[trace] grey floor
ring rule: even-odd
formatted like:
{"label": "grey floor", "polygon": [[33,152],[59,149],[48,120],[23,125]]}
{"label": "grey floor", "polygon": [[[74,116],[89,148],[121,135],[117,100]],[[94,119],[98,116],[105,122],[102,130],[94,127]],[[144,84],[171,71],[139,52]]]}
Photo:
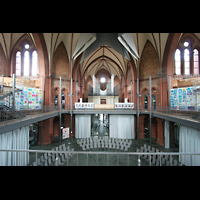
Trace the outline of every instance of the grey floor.
{"label": "grey floor", "polygon": [[[79,154],[77,157],[77,154],[71,157],[68,161],[69,162],[65,162],[63,166],[88,166],[125,166],[129,165],[130,166],[137,166],[138,164],[138,156],[136,155],[129,155],[129,159],[127,155],[123,155],[109,154],[108,156],[105,154],[99,154],[101,155],[93,154],[88,154],[88,156],[85,154]],[[59,137],[54,137],[54,141],[50,144],[41,146],[38,145],[30,146],[30,149],[39,150],[50,150],[55,147],[59,146]],[[136,139],[134,139],[133,138],[131,147],[128,150],[128,152],[136,152],[136,149],[139,148],[145,144],[150,145],[149,138],[145,138],[147,139],[140,139],[138,144]],[[99,126],[96,130],[98,131],[94,133],[92,137],[108,137],[108,128],[105,127],[103,122],[101,121],[100,120]],[[74,147],[74,151],[83,151],[81,147],[77,144],[77,139],[73,138],[71,142],[69,138],[67,139],[62,141],[62,144],[65,144],[66,147],[70,145],[70,149]],[[160,145],[156,142],[156,139],[152,138],[152,147],[154,147],[164,152],[177,152],[180,150],[179,149],[175,147],[166,149],[166,148]],[[125,152],[117,149],[99,148],[95,149],[93,148],[94,149],[90,149],[87,151],[96,152]],[[35,153],[29,153],[29,164],[31,165],[35,160]],[[141,166],[149,166],[149,162],[148,162],[142,158],[141,159]],[[173,158],[178,160],[178,156],[172,156],[175,157]],[[43,154],[39,155],[37,156],[39,157]]]}
{"label": "grey floor", "polygon": [[[87,162],[89,167],[90,166],[121,166],[127,166],[128,164],[128,156],[126,155],[108,155],[108,158],[106,154],[101,155],[98,155],[98,161],[97,158],[97,154],[88,155],[79,154],[77,158],[77,155],[73,155],[63,166],[67,166],[67,164],[70,166],[87,166]],[[36,150],[50,150],[55,147],[59,146],[59,137],[54,137],[54,141],[50,144],[41,146],[39,145],[30,146],[30,151],[31,149]],[[131,147],[128,150],[128,152],[136,152],[136,149],[139,148],[145,144],[149,145],[149,138],[145,138],[147,139],[141,139],[139,140],[139,144],[137,144],[137,139],[133,139]],[[166,149],[166,148],[158,144],[157,145],[156,139],[152,138],[152,147],[154,147],[164,152],[177,152],[180,150],[176,147],[170,148]],[[77,140],[75,137],[71,142],[71,144],[68,144],[70,141],[69,137],[68,139],[62,141],[62,144],[64,144],[67,146],[71,145],[70,146],[70,148],[74,148],[74,151],[83,151],[81,147],[77,144]],[[98,149],[90,149],[86,151],[99,152],[124,152],[116,149],[96,148]],[[138,161],[138,156],[133,155],[129,155],[129,166],[137,166],[138,164],[137,159]],[[35,153],[29,153],[29,164],[31,165],[35,160]],[[149,166],[149,163],[145,160],[141,158],[141,166]],[[178,156],[173,156],[174,158],[178,160]],[[43,154],[39,155],[38,153],[38,157],[39,157]],[[95,136],[93,137],[97,137],[99,136]]]}

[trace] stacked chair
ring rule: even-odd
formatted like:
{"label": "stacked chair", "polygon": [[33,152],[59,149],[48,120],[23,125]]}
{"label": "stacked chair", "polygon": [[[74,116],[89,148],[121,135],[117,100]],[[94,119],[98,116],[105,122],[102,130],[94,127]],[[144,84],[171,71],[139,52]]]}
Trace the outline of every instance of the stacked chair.
{"label": "stacked chair", "polygon": [[[171,156],[167,155],[142,155],[141,157],[145,159],[145,160],[149,162],[151,161],[151,165],[156,166],[171,166],[171,162],[172,164],[172,166],[181,166],[181,163],[176,160]],[[141,146],[139,150],[137,147],[137,152],[145,152],[143,153],[152,152],[163,152],[158,150],[153,147],[152,146],[152,150],[149,145],[144,144],[144,146]]]}
{"label": "stacked chair", "polygon": [[107,137],[98,138],[96,137],[91,137],[89,138],[85,138],[77,139],[77,143],[84,151],[88,149],[95,149],[99,148],[108,149],[116,149],[124,151],[128,151],[128,147],[129,149],[132,143],[132,140],[128,139],[109,138]]}
{"label": "stacked chair", "polygon": [[57,151],[74,151],[73,147],[71,150],[69,146],[67,146],[67,150],[66,149],[65,144],[61,145],[50,150],[55,151],[55,153],[46,153],[36,160],[38,161],[33,162],[32,166],[55,166],[56,162],[56,158],[58,158],[58,165],[61,166],[74,154],[70,153],[58,153]]}

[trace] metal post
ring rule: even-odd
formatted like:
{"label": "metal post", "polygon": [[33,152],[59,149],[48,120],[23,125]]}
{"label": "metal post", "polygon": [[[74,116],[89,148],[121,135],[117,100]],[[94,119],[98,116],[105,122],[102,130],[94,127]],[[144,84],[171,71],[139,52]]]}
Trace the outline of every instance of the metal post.
{"label": "metal post", "polygon": [[42,97],[41,108],[42,114],[43,112],[43,102],[44,96],[43,92],[44,88],[43,83],[44,79],[43,81],[43,75],[42,78]]}
{"label": "metal post", "polygon": [[2,75],[2,79],[1,92],[3,96],[3,89],[4,79],[4,75]]}
{"label": "metal post", "polygon": [[15,109],[15,74],[13,74],[13,80],[12,87],[13,101],[13,107],[12,107],[14,111]]}
{"label": "metal post", "polygon": [[150,148],[152,148],[151,137],[151,118],[152,112],[151,114],[152,110],[151,112],[152,108],[152,101],[151,88],[151,75],[149,78],[149,86],[150,90],[149,88],[150,92],[150,109],[149,120],[150,118],[149,126],[150,140]]}
{"label": "metal post", "polygon": [[58,157],[56,157],[55,164],[55,166],[58,166]]}
{"label": "metal post", "polygon": [[41,146],[43,146],[43,119],[41,122]]}
{"label": "metal post", "polygon": [[131,103],[133,103],[133,94],[132,89],[133,91],[133,84],[131,79]]}
{"label": "metal post", "polygon": [[87,155],[87,167],[88,165],[88,153]]}
{"label": "metal post", "polygon": [[139,156],[138,154],[138,166],[141,166],[140,154]]}
{"label": "metal post", "polygon": [[36,163],[38,166],[37,159],[37,151],[36,154]]}
{"label": "metal post", "polygon": [[73,84],[73,80],[71,77],[71,131],[70,142],[72,142],[73,133],[72,120],[73,115],[72,111],[73,97],[73,89],[72,91],[73,87],[72,88]]}
{"label": "metal post", "polygon": [[[171,114],[171,76],[169,76],[169,90],[168,94],[169,104],[169,114]],[[169,121],[169,148],[171,148],[171,121]]]}
{"label": "metal post", "polygon": [[60,78],[60,120],[59,133],[59,145],[61,145],[61,103],[62,105],[61,101],[62,103],[61,89],[61,75]]}
{"label": "metal post", "polygon": [[139,144],[139,80],[137,77],[137,144]]}
{"label": "metal post", "polygon": [[169,104],[169,114],[171,114],[171,96],[170,98],[171,94],[170,96],[171,92],[171,76],[169,76],[169,87],[168,92],[169,90],[168,94]]}
{"label": "metal post", "polygon": [[7,153],[7,165],[5,166],[8,166],[8,150]]}

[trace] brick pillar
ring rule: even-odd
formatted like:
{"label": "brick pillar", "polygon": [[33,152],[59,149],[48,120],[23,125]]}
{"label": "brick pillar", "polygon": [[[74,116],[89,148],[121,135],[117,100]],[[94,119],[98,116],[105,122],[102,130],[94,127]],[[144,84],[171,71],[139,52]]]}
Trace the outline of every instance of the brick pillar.
{"label": "brick pillar", "polygon": [[174,123],[176,122],[171,122],[171,147],[175,147],[174,138]]}
{"label": "brick pillar", "polygon": [[157,123],[155,118],[152,118],[152,127],[151,125],[152,138],[156,138],[157,128]]}
{"label": "brick pillar", "polygon": [[59,127],[60,125],[59,118],[56,117],[54,121],[53,122],[53,131],[54,137],[57,136],[59,136]]}
{"label": "brick pillar", "polygon": [[141,139],[145,138],[144,131],[144,120],[146,116],[147,115],[141,115],[143,116],[139,116],[139,130],[140,128],[139,135],[140,140]]}
{"label": "brick pillar", "polygon": [[[70,127],[70,136],[71,134],[71,115],[69,114],[65,114],[65,127]],[[73,137],[75,137],[75,115],[73,115],[72,119],[73,133]]]}
{"label": "brick pillar", "polygon": [[[55,118],[49,118],[51,119],[44,120],[43,123],[43,145],[45,145],[50,144],[53,140],[53,119]],[[39,124],[39,128],[38,143],[40,146],[41,142],[41,121]]]}
{"label": "brick pillar", "polygon": [[164,119],[162,122],[162,119],[158,118],[157,119],[157,143],[163,146],[165,145],[164,142]]}

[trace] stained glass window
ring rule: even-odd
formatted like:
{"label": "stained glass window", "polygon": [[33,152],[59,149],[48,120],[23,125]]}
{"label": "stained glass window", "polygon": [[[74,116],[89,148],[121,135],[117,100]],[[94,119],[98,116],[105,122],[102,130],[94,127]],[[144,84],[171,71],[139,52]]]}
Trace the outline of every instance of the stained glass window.
{"label": "stained glass window", "polygon": [[178,75],[182,74],[181,73],[181,53],[179,49],[178,48],[175,52],[175,73]]}
{"label": "stained glass window", "polygon": [[32,56],[32,76],[36,76],[38,73],[37,74],[38,68],[38,56],[36,51],[33,51]]}
{"label": "stained glass window", "polygon": [[16,76],[20,76],[21,74],[21,53],[19,50],[16,54],[16,72],[15,70]]}
{"label": "stained glass window", "polygon": [[195,75],[199,74],[199,53],[197,49],[194,49],[193,53],[194,63],[194,73]]}
{"label": "stained glass window", "polygon": [[27,51],[25,51],[24,56],[24,76],[29,76],[29,52]]}
{"label": "stained glass window", "polygon": [[185,71],[185,75],[189,75],[190,73],[190,53],[188,49],[185,49],[184,52],[184,61]]}

